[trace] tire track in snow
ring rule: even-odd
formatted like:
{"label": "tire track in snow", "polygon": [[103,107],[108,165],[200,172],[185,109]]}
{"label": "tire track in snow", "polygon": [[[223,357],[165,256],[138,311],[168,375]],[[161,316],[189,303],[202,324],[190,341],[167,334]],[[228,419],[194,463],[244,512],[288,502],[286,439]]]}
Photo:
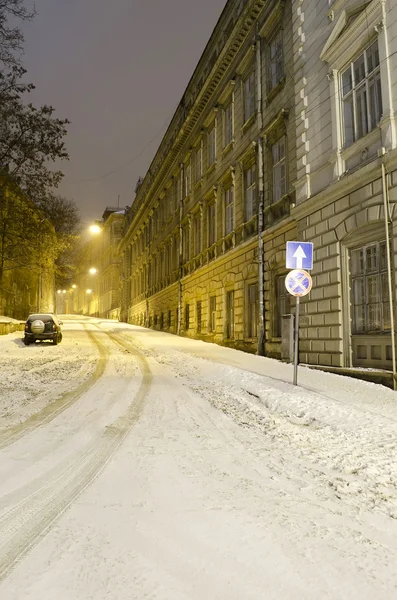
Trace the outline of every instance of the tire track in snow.
{"label": "tire track in snow", "polygon": [[[76,457],[66,460],[46,475],[46,479],[40,478],[40,484],[33,492],[26,494],[18,504],[3,514],[0,520],[0,581],[4,580],[16,564],[44,537],[51,527],[67,509],[87,488],[106,466],[141,415],[152,383],[152,375],[146,358],[129,344],[119,340],[114,334],[108,336],[125,349],[134,354],[138,361],[142,372],[142,380],[137,393],[126,412],[113,422]],[[19,489],[18,494],[24,493]]]}
{"label": "tire track in snow", "polygon": [[93,335],[91,331],[85,330],[93,343],[97,348],[99,352],[99,357],[96,368],[92,375],[75,389],[73,391],[67,392],[21,423],[6,429],[0,432],[0,449],[7,447],[28,433],[52,421],[60,414],[71,406],[100,379],[104,372],[109,359],[109,350]]}

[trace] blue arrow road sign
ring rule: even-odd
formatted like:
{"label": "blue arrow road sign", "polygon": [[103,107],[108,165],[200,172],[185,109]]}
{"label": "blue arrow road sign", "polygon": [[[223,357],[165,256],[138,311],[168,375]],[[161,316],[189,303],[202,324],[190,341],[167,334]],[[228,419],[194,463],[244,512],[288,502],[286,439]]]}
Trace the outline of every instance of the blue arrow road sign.
{"label": "blue arrow road sign", "polygon": [[285,285],[287,290],[291,295],[299,297],[304,296],[309,293],[312,287],[312,279],[309,273],[303,270],[293,270],[288,273],[285,280]]}
{"label": "blue arrow road sign", "polygon": [[306,242],[288,241],[286,249],[286,267],[290,269],[305,269],[309,270],[313,268],[313,242]]}

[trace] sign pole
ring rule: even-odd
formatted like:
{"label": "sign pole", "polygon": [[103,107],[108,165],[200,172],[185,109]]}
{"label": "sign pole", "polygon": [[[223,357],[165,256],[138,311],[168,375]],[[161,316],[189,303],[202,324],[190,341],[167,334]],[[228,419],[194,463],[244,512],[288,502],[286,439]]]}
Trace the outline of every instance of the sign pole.
{"label": "sign pole", "polygon": [[299,348],[299,318],[300,298],[298,295],[296,298],[296,303],[295,326],[294,350],[294,366],[293,385],[297,385],[298,360]]}

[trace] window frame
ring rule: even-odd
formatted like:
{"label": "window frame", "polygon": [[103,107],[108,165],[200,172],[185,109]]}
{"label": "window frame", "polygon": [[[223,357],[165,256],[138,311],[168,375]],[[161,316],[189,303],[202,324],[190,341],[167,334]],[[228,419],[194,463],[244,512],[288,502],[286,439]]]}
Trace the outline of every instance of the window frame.
{"label": "window frame", "polygon": [[[283,29],[280,27],[269,40],[268,45],[268,70],[267,74],[268,84],[268,92],[269,94],[275,90],[280,83],[284,80],[285,76],[284,51],[284,40]],[[275,50],[273,55],[272,53],[272,49],[275,45]],[[274,74],[273,71],[273,66],[274,68]]]}
{"label": "window frame", "polygon": [[194,155],[194,159],[195,179],[195,183],[197,183],[201,181],[203,173],[202,149],[201,144],[200,143],[200,145],[196,148]]}
{"label": "window frame", "polygon": [[[362,243],[349,249],[349,265],[351,296],[351,327],[352,335],[356,336],[363,335],[377,335],[388,334],[391,330],[389,297],[388,292],[386,242],[383,238],[378,241],[370,241],[366,243]],[[377,309],[379,314],[379,327],[375,328],[370,328],[370,306],[377,305]],[[362,251],[362,272],[359,271],[354,268],[354,254]],[[377,290],[377,302],[369,302],[370,294],[369,279],[375,279],[373,289]],[[354,283],[362,281],[362,290],[364,301],[361,303],[356,302],[357,287]],[[360,329],[357,326],[357,308],[362,306],[364,327]],[[372,259],[368,259],[368,250],[375,250],[372,254]],[[367,266],[371,261],[375,261],[375,267],[371,269],[371,265]],[[386,280],[386,290],[384,290],[384,281]],[[386,318],[388,318],[388,326],[385,325]]]}
{"label": "window frame", "polygon": [[224,193],[224,226],[225,236],[230,235],[234,231],[235,219],[234,215],[235,203],[234,185],[232,183],[229,187],[225,188]]}
{"label": "window frame", "polygon": [[[214,245],[217,241],[216,224],[216,201],[214,200],[209,203],[207,207],[208,239],[208,246],[209,248]],[[210,216],[213,210],[213,218]]]}
{"label": "window frame", "polygon": [[208,168],[213,167],[211,166],[215,165],[216,159],[216,126],[215,122],[214,122],[209,130],[207,135],[208,149]]}
{"label": "window frame", "polygon": [[[257,195],[257,172],[256,163],[254,162],[246,167],[243,172],[244,194],[244,218],[246,223],[250,221],[257,215],[258,208]],[[251,173],[251,183],[248,182],[248,174]],[[250,203],[247,202],[250,195]],[[247,209],[250,204],[250,211]]]}
{"label": "window frame", "polygon": [[[340,70],[339,75],[340,101],[341,105],[343,148],[348,148],[375,129],[382,119],[383,107],[380,58],[379,53],[379,42],[377,37],[351,59],[345,67]],[[351,105],[352,134],[347,138],[346,109],[347,105]],[[362,58],[363,73],[358,73],[357,67]],[[377,56],[377,62],[373,68],[369,67],[369,57],[375,62]],[[372,107],[377,113],[375,122],[373,118]],[[361,123],[359,123],[359,113],[361,109],[362,115]],[[376,49],[373,53],[368,52],[376,45]],[[371,101],[372,89],[374,90],[373,102]],[[370,82],[375,82],[372,88]],[[343,82],[347,74],[346,83]],[[351,87],[345,91],[346,86]],[[365,110],[362,109],[365,103]],[[360,81],[355,81],[360,77]]]}
{"label": "window frame", "polygon": [[234,136],[234,122],[233,99],[231,96],[229,100],[225,105],[223,111],[223,145],[225,149],[233,142]]}
{"label": "window frame", "polygon": [[[285,133],[277,139],[271,146],[272,177],[272,204],[274,204],[281,200],[283,197],[287,195],[287,187],[288,183],[287,176],[287,138]],[[280,177],[280,182],[284,181],[283,186],[276,181],[276,171],[282,167],[284,167],[284,177]],[[283,140],[284,153],[280,158],[280,145]],[[277,146],[277,156],[275,157],[275,150]],[[276,189],[280,189],[280,192],[276,194]]]}
{"label": "window frame", "polygon": [[210,334],[211,333],[216,333],[216,318],[217,302],[217,298],[216,294],[212,294],[209,298],[209,321],[208,326]]}
{"label": "window frame", "polygon": [[202,219],[200,211],[194,215],[193,225],[194,239],[194,255],[197,256],[201,254],[202,250]]}
{"label": "window frame", "polygon": [[[247,339],[254,339],[258,337],[259,325],[259,286],[258,282],[253,280],[248,282],[246,286],[246,300],[247,304],[246,317]],[[253,303],[251,296],[252,296],[251,292],[254,287],[255,289],[255,300]],[[254,305],[254,316],[252,313],[252,308]]]}
{"label": "window frame", "polygon": [[[285,280],[287,272],[283,273],[276,273],[274,277],[274,288],[275,296],[274,300],[273,323],[272,331],[274,338],[281,338],[282,334],[282,316],[286,314],[291,314],[291,307],[292,297],[287,290],[285,286]],[[285,303],[285,308],[289,312],[281,312]],[[283,292],[280,296],[279,292],[280,288]],[[283,303],[279,301],[283,299]]]}
{"label": "window frame", "polygon": [[[256,97],[255,74],[255,70],[253,66],[249,72],[243,80],[242,84],[243,98],[243,116],[244,124],[248,122],[255,114],[256,108]],[[252,79],[252,84],[247,88],[247,84]]]}

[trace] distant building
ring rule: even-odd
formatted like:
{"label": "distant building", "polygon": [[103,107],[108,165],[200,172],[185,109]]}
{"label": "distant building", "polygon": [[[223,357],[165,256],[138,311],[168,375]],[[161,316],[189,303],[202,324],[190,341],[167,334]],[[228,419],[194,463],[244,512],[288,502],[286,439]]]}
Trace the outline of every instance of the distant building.
{"label": "distant building", "polygon": [[106,207],[101,219],[94,222],[99,227],[99,231],[91,236],[81,249],[79,263],[77,268],[73,286],[67,293],[69,312],[104,318],[118,319],[120,311],[120,260],[117,248],[121,239],[126,209],[118,207]]}

